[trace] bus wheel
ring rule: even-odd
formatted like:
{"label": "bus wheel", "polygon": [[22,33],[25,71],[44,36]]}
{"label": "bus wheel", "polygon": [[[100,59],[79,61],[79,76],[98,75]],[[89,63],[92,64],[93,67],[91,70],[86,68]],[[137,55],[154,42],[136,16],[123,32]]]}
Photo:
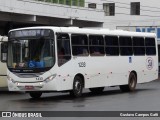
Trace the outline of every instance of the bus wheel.
{"label": "bus wheel", "polygon": [[120,88],[122,92],[134,91],[136,87],[137,82],[137,78],[135,74],[136,73],[131,72],[129,76],[128,85],[120,85]]}
{"label": "bus wheel", "polygon": [[35,99],[37,99],[41,97],[42,93],[43,92],[29,92],[30,96]]}
{"label": "bus wheel", "polygon": [[97,88],[89,88],[89,89],[92,93],[99,94],[97,93],[102,93],[104,89],[104,87],[99,87]]}
{"label": "bus wheel", "polygon": [[80,97],[82,94],[83,86],[83,82],[81,78],[82,77],[76,76],[74,79],[73,85],[73,89],[70,91],[70,95],[73,97]]}

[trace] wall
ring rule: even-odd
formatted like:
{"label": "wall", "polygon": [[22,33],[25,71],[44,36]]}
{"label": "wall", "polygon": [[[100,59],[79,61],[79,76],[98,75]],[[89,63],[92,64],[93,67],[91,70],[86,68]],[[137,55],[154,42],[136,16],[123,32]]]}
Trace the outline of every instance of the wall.
{"label": "wall", "polygon": [[[42,2],[31,0],[0,0],[1,12],[5,12],[21,14],[28,15],[40,16],[51,17],[61,18],[70,19],[74,19],[90,21],[102,22],[103,20],[96,18],[100,18],[103,17],[103,11],[85,8],[83,7],[72,6],[68,6],[59,4],[48,3],[46,2]],[[35,19],[34,19],[35,21],[37,20]]]}
{"label": "wall", "polygon": [[[104,19],[104,27],[110,28],[112,29],[116,29],[116,26],[159,26],[160,22],[159,18],[160,8],[160,2],[159,2],[156,0],[122,0],[124,1],[116,0],[86,0],[90,2],[95,1],[95,2],[97,1],[99,5],[105,3],[114,3],[115,1],[115,7],[116,5],[115,12],[115,16],[105,16]],[[141,15],[130,15],[130,2],[140,2],[141,8]]]}

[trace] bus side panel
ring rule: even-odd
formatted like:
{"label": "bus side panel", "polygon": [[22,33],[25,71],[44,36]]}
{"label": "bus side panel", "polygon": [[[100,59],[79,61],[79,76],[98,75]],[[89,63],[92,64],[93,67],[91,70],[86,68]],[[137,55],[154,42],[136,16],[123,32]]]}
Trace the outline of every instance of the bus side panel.
{"label": "bus side panel", "polygon": [[[73,82],[74,78],[77,73],[77,67],[78,65],[76,66],[73,59],[70,60],[61,66],[57,66],[57,68],[53,68],[57,70],[56,71],[57,76],[53,83],[56,84],[57,91],[70,90],[73,88]],[[51,72],[53,72],[52,74],[56,73],[51,70]]]}
{"label": "bus side panel", "polygon": [[0,62],[0,87],[7,87],[7,74],[6,76],[7,72],[6,74],[7,70],[6,63],[4,63]]}
{"label": "bus side panel", "polygon": [[[148,56],[144,57],[144,59],[142,62],[142,58],[139,58],[139,62],[141,60],[140,64],[141,62],[141,64],[136,67],[144,68],[142,69],[141,70],[137,72],[138,81],[136,82],[141,83],[143,83],[152,81],[158,78],[158,57],[156,56]],[[148,63],[147,62],[148,58],[151,58],[152,60],[152,68],[148,68]],[[142,63],[143,65],[145,67],[142,67]]]}
{"label": "bus side panel", "polygon": [[0,87],[7,87],[7,77],[5,76],[0,76]]}

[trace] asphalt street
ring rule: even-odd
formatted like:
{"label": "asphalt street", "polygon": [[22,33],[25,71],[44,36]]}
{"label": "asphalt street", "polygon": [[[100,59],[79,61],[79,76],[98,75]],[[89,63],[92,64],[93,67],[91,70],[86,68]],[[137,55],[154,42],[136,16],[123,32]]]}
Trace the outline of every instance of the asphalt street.
{"label": "asphalt street", "polygon": [[[120,91],[119,87],[106,87],[103,93],[101,94],[96,94],[96,95],[89,92],[89,90],[85,89],[83,95],[81,98],[77,98],[75,99],[70,97],[68,93],[44,93],[41,98],[37,100],[31,99],[29,95],[25,93],[21,92],[10,92],[1,90],[0,93],[0,111],[160,111],[160,80],[156,80],[151,82],[143,84],[138,84],[135,92],[129,93],[124,93]],[[81,119],[83,118],[78,118]]]}

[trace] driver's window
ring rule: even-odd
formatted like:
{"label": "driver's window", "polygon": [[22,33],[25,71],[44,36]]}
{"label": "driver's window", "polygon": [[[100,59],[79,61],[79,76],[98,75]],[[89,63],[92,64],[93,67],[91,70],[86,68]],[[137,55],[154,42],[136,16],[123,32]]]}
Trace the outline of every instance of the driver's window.
{"label": "driver's window", "polygon": [[71,56],[70,43],[69,35],[65,33],[60,33],[58,34],[57,35],[57,50],[58,54],[57,52],[58,56],[58,66],[61,66],[71,59]]}

